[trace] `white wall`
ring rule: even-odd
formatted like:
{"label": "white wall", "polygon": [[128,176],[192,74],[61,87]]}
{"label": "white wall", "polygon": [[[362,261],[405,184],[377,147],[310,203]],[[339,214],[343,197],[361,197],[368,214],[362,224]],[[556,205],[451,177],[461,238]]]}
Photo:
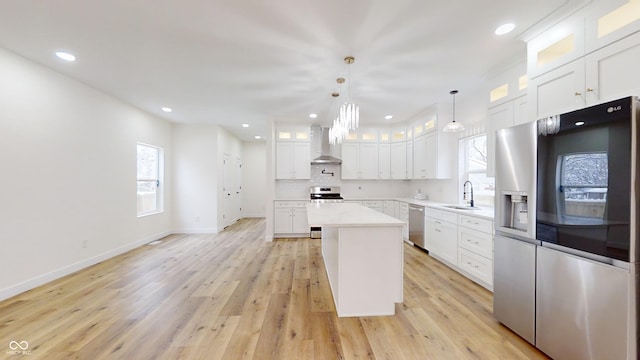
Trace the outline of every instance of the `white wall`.
{"label": "white wall", "polygon": [[173,124],[174,179],[174,184],[172,194],[174,208],[172,222],[173,231],[177,233],[216,233],[218,228],[218,210],[217,206],[218,170],[217,166],[218,140],[218,127],[214,125],[195,125]]}
{"label": "white wall", "polygon": [[265,209],[267,182],[266,176],[267,170],[266,143],[263,141],[259,142],[243,142],[243,184],[242,207],[244,217],[265,217],[266,212]]}
{"label": "white wall", "polygon": [[[171,154],[171,127],[169,123],[138,110],[96,90],[4,50],[0,49],[0,162],[2,169],[0,179],[0,300],[168,234],[170,229],[171,200],[167,191],[171,186],[172,161]],[[136,212],[136,145],[138,141],[165,148],[165,213],[138,218]]]}

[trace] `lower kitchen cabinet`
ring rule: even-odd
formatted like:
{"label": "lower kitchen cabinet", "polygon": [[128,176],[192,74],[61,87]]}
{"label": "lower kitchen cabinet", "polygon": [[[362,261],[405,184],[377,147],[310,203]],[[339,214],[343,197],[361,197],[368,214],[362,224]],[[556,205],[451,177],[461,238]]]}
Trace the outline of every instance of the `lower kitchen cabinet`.
{"label": "lower kitchen cabinet", "polygon": [[308,223],[306,209],[307,201],[276,201],[274,205],[274,233],[278,235],[290,236],[298,234],[308,234],[310,229]]}
{"label": "lower kitchen cabinet", "polygon": [[457,265],[458,257],[458,242],[457,215],[454,213],[427,208],[425,212],[425,246],[431,255],[445,262],[454,267]]}
{"label": "lower kitchen cabinet", "polygon": [[399,214],[398,219],[405,222],[405,224],[403,227],[403,240],[407,241],[408,239],[409,241],[409,231],[408,227],[409,217],[409,204],[405,202],[399,202]]}
{"label": "lower kitchen cabinet", "polygon": [[369,208],[380,212],[384,212],[384,201],[382,200],[364,200],[363,202],[362,200],[362,205]]}
{"label": "lower kitchen cabinet", "polygon": [[493,221],[465,215],[458,215],[458,238],[459,242],[458,265],[462,272],[485,287],[491,290],[493,289]]}
{"label": "lower kitchen cabinet", "polygon": [[425,247],[429,252],[429,254],[489,290],[493,290],[493,221],[488,219],[459,214],[451,211],[441,210],[427,207],[425,211]]}

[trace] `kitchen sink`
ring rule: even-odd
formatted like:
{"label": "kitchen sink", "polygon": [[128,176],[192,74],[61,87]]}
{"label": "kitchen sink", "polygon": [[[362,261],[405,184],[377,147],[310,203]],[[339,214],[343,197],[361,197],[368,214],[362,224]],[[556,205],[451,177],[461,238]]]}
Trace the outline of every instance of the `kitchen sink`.
{"label": "kitchen sink", "polygon": [[445,205],[444,207],[452,209],[461,210],[479,210],[480,208],[475,206],[473,207],[469,206],[457,205]]}

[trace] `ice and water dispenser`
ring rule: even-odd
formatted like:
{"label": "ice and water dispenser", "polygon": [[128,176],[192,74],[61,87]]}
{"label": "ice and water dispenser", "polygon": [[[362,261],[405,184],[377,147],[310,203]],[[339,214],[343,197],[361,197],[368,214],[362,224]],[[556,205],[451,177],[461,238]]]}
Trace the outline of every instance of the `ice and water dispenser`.
{"label": "ice and water dispenser", "polygon": [[500,225],[503,227],[519,230],[526,232],[528,227],[529,220],[528,207],[528,194],[525,192],[502,192],[501,197],[503,211]]}

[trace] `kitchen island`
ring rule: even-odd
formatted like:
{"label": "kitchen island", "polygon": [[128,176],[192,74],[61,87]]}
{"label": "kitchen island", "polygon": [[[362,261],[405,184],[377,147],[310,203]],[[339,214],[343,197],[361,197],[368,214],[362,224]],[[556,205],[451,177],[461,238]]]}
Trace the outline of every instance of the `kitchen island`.
{"label": "kitchen island", "polygon": [[404,222],[358,204],[346,203],[329,203],[319,204],[311,203],[306,205],[309,227],[322,227],[322,253],[336,308],[338,317],[361,316],[395,315],[395,304],[403,302],[403,272],[404,258],[402,232]]}

